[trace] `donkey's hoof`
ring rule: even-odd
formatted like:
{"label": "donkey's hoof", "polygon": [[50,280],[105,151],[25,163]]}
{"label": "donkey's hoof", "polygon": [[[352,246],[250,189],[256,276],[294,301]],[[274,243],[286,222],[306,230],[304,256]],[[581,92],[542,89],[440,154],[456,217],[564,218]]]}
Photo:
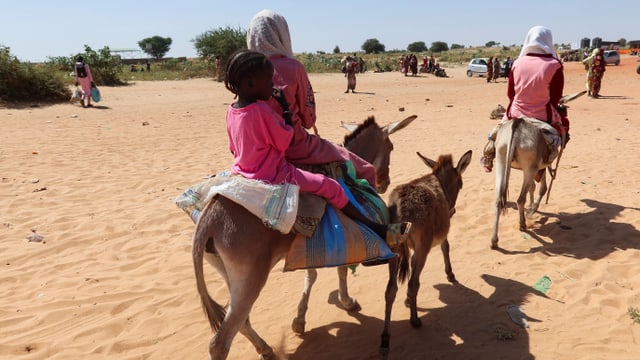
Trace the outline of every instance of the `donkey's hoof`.
{"label": "donkey's hoof", "polygon": [[358,312],[362,309],[360,305],[357,300],[351,297],[350,297],[345,301],[342,299],[340,299],[340,303],[345,310],[349,312]]}
{"label": "donkey's hoof", "polygon": [[305,331],[305,327],[306,323],[305,319],[295,318],[292,323],[291,327],[293,332],[298,335],[303,335]]}
{"label": "donkey's hoof", "polygon": [[458,283],[457,279],[456,279],[454,274],[452,272],[451,274],[447,274],[447,280],[451,283]]}
{"label": "donkey's hoof", "polygon": [[414,318],[416,319],[411,319],[410,322],[413,328],[421,328],[422,324],[421,320],[418,318]]}

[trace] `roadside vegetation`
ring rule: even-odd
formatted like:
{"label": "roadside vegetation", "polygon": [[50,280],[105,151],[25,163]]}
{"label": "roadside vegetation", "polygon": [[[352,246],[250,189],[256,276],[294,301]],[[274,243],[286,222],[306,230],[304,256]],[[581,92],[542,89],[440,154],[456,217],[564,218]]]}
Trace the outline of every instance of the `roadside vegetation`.
{"label": "roadside vegetation", "polygon": [[[206,78],[213,79],[215,75],[215,54],[220,53],[227,57],[235,50],[231,47],[242,46],[238,29],[228,28],[215,32],[209,32],[197,37],[199,58],[141,59],[137,61],[123,60],[118,56],[112,55],[108,47],[96,50],[85,45],[84,52],[65,57],[50,57],[45,63],[35,64],[22,62],[11,54],[9,48],[0,46],[0,99],[3,103],[20,102],[60,102],[69,100],[73,86],[73,67],[76,56],[82,55],[91,68],[97,86],[117,86],[126,85],[139,81],[185,80],[196,78]],[[420,63],[423,57],[433,55],[443,68],[465,66],[471,58],[497,56],[502,60],[509,56],[516,58],[520,47],[492,46],[469,48],[454,46],[447,50],[434,52],[434,48],[427,49],[420,42],[411,47],[416,53]],[[354,52],[340,52],[337,46],[333,53],[316,52],[296,54],[297,59],[304,64],[309,73],[340,73],[342,68],[341,58]],[[374,52],[357,51],[356,56],[364,58],[367,72],[384,72],[397,71],[399,57],[412,52],[393,49],[392,51]],[[221,48],[212,47],[206,36],[221,37],[230,37],[232,45]],[[150,71],[146,71],[146,59],[150,62]]]}

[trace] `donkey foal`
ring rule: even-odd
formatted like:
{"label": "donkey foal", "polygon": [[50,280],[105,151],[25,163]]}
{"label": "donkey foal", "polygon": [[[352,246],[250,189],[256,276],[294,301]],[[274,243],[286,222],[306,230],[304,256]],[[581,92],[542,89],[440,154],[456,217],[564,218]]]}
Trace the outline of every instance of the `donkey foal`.
{"label": "donkey foal", "polygon": [[[451,266],[449,255],[449,245],[447,237],[450,226],[450,218],[455,212],[455,205],[459,191],[462,187],[462,174],[470,163],[472,151],[468,150],[460,159],[456,167],[453,166],[451,155],[442,155],[436,162],[417,153],[424,163],[432,169],[432,173],[395,188],[390,196],[389,207],[391,222],[409,221],[413,223],[411,239],[394,250],[398,253],[397,257],[391,259],[389,263],[389,279],[385,294],[386,307],[384,328],[381,337],[380,353],[384,356],[388,355],[390,338],[389,327],[392,308],[398,289],[397,281],[403,282],[410,273],[405,303],[410,309],[410,321],[413,327],[417,328],[421,326],[421,322],[417,315],[417,308],[416,299],[420,284],[419,278],[426,262],[426,258],[432,247],[440,245],[444,256],[445,266],[448,281],[455,283],[456,279]],[[413,252],[409,268],[409,252],[411,248]]]}

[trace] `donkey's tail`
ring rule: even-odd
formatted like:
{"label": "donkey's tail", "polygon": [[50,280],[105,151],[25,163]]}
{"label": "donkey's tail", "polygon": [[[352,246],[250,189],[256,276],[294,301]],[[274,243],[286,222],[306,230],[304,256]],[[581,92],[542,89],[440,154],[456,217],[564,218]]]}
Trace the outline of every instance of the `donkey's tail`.
{"label": "donkey's tail", "polygon": [[213,331],[217,332],[226,315],[225,309],[211,298],[208,292],[204,277],[203,264],[204,253],[206,249],[207,242],[214,240],[209,236],[207,236],[208,213],[207,209],[211,206],[214,201],[211,201],[202,213],[199,220],[196,225],[193,241],[192,257],[194,266],[197,290],[200,297],[203,310],[208,320]]}
{"label": "donkey's tail", "polygon": [[398,268],[399,266],[398,272],[397,279],[402,285],[405,281],[409,275],[409,261],[410,255],[408,246],[406,242],[399,245],[397,250],[398,258]]}
{"label": "donkey's tail", "polygon": [[513,160],[515,151],[514,140],[516,131],[518,126],[522,123],[523,119],[517,118],[512,120],[511,128],[511,132],[509,141],[507,145],[506,157],[500,186],[499,198],[498,203],[498,209],[505,213],[507,209],[508,192],[508,188],[511,168],[511,164]]}

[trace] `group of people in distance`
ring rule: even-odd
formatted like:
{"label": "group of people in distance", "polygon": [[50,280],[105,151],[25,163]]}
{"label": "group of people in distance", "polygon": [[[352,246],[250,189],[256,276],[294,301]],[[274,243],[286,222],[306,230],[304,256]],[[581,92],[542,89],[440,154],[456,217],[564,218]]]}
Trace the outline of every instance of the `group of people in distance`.
{"label": "group of people in distance", "polygon": [[508,78],[511,68],[513,62],[509,56],[504,63],[504,72],[501,71],[501,64],[499,58],[491,56],[487,62],[487,67],[486,82],[497,82],[497,79],[501,77],[506,77]]}

